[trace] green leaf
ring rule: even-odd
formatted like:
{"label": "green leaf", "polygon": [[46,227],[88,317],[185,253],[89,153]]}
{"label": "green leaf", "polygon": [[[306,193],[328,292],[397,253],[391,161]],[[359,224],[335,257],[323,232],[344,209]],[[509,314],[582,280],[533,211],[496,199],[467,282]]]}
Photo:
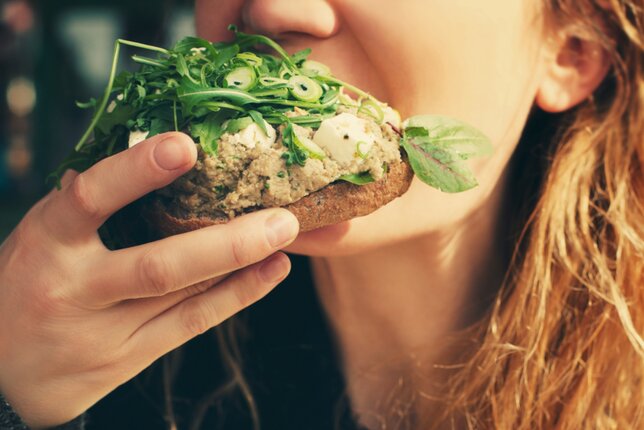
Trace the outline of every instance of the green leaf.
{"label": "green leaf", "polygon": [[292,62],[299,65],[301,62],[305,61],[310,54],[312,50],[309,48],[307,48],[297,52],[291,56]]}
{"label": "green leaf", "polygon": [[87,102],[82,102],[76,101],[75,103],[78,108],[83,109],[95,108],[97,106],[97,102],[96,98],[89,98],[91,99]]}
{"label": "green leaf", "polygon": [[205,48],[207,53],[214,59],[217,55],[217,51],[211,43],[203,39],[196,37],[188,36],[176,43],[173,49],[176,52],[187,54],[191,53],[191,48]]}
{"label": "green leaf", "polygon": [[185,58],[183,55],[179,54],[177,57],[176,68],[177,72],[180,76],[189,77],[190,75],[189,69]]}
{"label": "green leaf", "polygon": [[357,174],[343,175],[337,179],[344,181],[351,183],[355,185],[365,185],[371,183],[375,181],[370,172],[366,171],[367,172],[362,172]]}
{"label": "green leaf", "polygon": [[261,130],[263,131],[264,135],[268,137],[269,135],[263,116],[260,112],[253,110],[252,110],[248,112],[254,123],[256,123]]}
{"label": "green leaf", "polygon": [[289,121],[284,129],[282,139],[283,145],[287,147],[287,151],[281,155],[285,160],[286,165],[289,166],[296,164],[304,166],[308,157],[307,151],[303,149],[295,143],[295,135],[292,124]]}
{"label": "green leaf", "polygon": [[180,83],[180,86],[177,90],[180,99],[187,113],[192,113],[199,104],[205,101],[224,101],[232,103],[239,106],[243,106],[247,104],[260,102],[261,100],[243,91],[227,88],[218,88],[204,87],[200,84],[196,84],[184,78]]}
{"label": "green leaf", "polygon": [[239,117],[241,118],[232,119],[228,121],[225,131],[228,133],[234,134],[244,129],[253,123],[252,117]]}
{"label": "green leaf", "polygon": [[462,161],[471,157],[489,155],[492,151],[492,146],[489,140],[482,132],[463,122],[452,118],[441,116],[415,116],[405,122],[404,134],[401,144],[407,153],[411,165],[416,175],[425,183],[444,192],[453,193],[462,192],[475,187],[479,184],[472,173]]}
{"label": "green leaf", "polygon": [[150,127],[149,132],[147,138],[173,130],[173,126],[171,122],[160,118],[153,118],[150,123]]}
{"label": "green leaf", "polygon": [[96,128],[106,135],[109,135],[114,127],[118,125],[123,125],[125,126],[128,121],[135,116],[136,109],[130,105],[117,105],[117,107],[110,113],[105,112],[97,123]]}
{"label": "green leaf", "polygon": [[145,87],[138,85],[136,88],[137,93],[139,98],[141,99],[145,98],[147,93]]}
{"label": "green leaf", "polygon": [[215,45],[218,52],[217,56],[215,57],[214,66],[215,68],[219,68],[234,58],[240,51],[240,47],[236,44],[221,43]]}
{"label": "green leaf", "polygon": [[193,123],[191,127],[191,133],[194,138],[198,139],[200,145],[204,152],[212,156],[217,156],[218,140],[223,133],[221,125],[221,120],[218,114],[213,113],[208,115],[202,123]]}
{"label": "green leaf", "polygon": [[409,118],[405,123],[405,133],[410,129],[420,128],[431,139],[433,143],[449,147],[451,152],[455,153],[462,159],[466,160],[472,157],[487,156],[493,154],[493,147],[488,137],[479,130],[468,124],[460,120],[451,117],[436,115],[420,115]]}

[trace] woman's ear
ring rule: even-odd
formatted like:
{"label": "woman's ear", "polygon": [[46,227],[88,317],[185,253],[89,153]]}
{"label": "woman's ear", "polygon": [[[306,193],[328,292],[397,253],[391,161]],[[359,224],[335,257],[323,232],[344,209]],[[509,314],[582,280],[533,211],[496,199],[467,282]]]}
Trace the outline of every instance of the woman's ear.
{"label": "woman's ear", "polygon": [[610,62],[607,53],[598,43],[573,36],[568,36],[562,42],[547,69],[539,86],[536,98],[536,103],[543,111],[555,113],[562,112],[575,106],[590,96],[604,79],[610,68]]}

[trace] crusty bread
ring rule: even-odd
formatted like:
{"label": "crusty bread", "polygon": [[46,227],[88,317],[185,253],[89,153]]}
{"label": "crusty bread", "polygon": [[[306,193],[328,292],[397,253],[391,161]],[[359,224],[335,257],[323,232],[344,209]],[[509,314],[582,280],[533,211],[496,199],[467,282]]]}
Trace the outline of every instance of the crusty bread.
{"label": "crusty bread", "polygon": [[[381,180],[365,185],[360,186],[341,181],[333,183],[284,207],[296,216],[300,224],[300,231],[304,232],[369,214],[398,197],[407,191],[413,178],[413,172],[407,161],[402,161],[389,166],[386,176]],[[151,226],[161,237],[165,237],[198,229],[207,226],[226,223],[230,220],[222,215],[213,218],[189,216],[191,214],[178,214],[171,208],[167,207],[161,199],[155,198],[150,201],[143,210],[143,215]]]}

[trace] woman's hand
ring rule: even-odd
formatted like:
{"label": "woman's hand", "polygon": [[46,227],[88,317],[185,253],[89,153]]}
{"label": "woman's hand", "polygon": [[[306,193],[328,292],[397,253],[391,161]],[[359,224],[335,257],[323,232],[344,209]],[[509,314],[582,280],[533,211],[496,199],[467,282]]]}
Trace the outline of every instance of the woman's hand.
{"label": "woman's hand", "polygon": [[221,322],[264,296],[287,275],[290,265],[288,258],[277,250],[289,244],[297,236],[298,227],[296,218],[284,209],[265,210],[239,218],[225,225],[210,227],[140,246],[116,251],[107,250],[98,238],[97,229],[116,210],[152,190],[165,186],[192,167],[196,158],[195,144],[184,134],[168,133],[150,139],[99,163],[84,173],[65,175],[62,191],[55,190],[34,206],[0,248],[0,391],[29,425],[36,428],[57,425],[73,419],[118,386],[133,377],[162,355]]}

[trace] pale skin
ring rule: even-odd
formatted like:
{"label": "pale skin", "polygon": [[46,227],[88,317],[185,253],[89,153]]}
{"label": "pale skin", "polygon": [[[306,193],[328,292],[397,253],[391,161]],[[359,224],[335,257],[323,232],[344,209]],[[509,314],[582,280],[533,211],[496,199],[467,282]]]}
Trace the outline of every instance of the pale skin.
{"label": "pale skin", "polygon": [[[414,360],[390,368],[387,364],[422,348],[428,360],[441,352],[441,339],[477,319],[479,298],[499,283],[504,271],[497,258],[504,170],[533,107],[555,112],[565,111],[587,98],[607,74],[607,58],[592,42],[574,39],[563,30],[546,36],[538,18],[539,1],[489,0],[401,0],[349,0],[198,0],[196,4],[198,35],[213,40],[228,39],[227,24],[236,22],[243,30],[275,36],[291,53],[306,46],[313,48],[313,58],[329,64],[336,75],[367,90],[398,109],[403,117],[427,112],[457,116],[486,132],[495,144],[494,156],[471,164],[481,185],[477,189],[460,195],[444,195],[416,181],[406,195],[370,216],[300,235],[296,241],[297,221],[285,210],[273,209],[246,216],[224,226],[209,228],[140,247],[114,252],[107,251],[99,241],[95,230],[109,214],[148,191],[163,186],[192,167],[196,155],[191,141],[181,134],[161,135],[103,162],[81,175],[68,174],[62,192],[54,191],[33,208],[0,249],[0,390],[30,425],[41,428],[69,421],[162,355],[264,296],[288,274],[289,262],[280,249],[312,256],[317,291],[338,341],[352,405],[365,425],[378,429],[378,404],[398,374],[413,373]],[[162,144],[171,146],[158,161],[153,154]],[[278,230],[268,228],[268,220],[278,221]],[[380,370],[378,378],[369,376],[375,368]],[[128,178],[114,172],[133,172]]]}

